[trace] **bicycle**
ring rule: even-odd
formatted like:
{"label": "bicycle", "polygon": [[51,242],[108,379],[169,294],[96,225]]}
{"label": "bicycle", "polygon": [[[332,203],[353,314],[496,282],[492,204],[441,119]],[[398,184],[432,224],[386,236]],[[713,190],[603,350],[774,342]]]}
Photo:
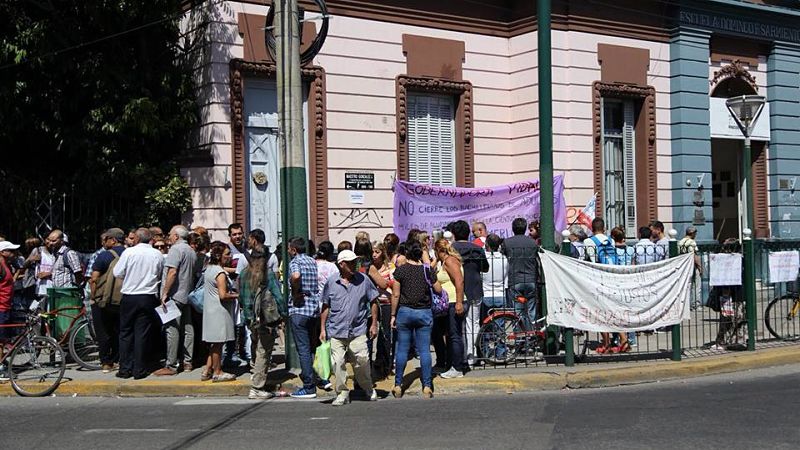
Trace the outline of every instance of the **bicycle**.
{"label": "bicycle", "polygon": [[6,364],[11,385],[13,389],[18,395],[28,397],[39,397],[51,395],[59,386],[65,373],[66,363],[64,352],[59,344],[53,338],[39,335],[37,330],[40,326],[41,314],[29,314],[25,324],[9,324],[1,326],[8,328],[14,327],[18,328],[25,327],[25,331],[14,337],[0,361],[0,365]]}
{"label": "bicycle", "polygon": [[[517,313],[515,308],[502,307],[489,309],[475,340],[476,352],[479,358],[493,365],[504,365],[520,359],[542,360],[545,343],[544,323],[546,316],[531,322],[527,308],[523,307],[522,314]],[[524,297],[518,297],[516,301],[524,305],[530,300]]]}
{"label": "bicycle", "polygon": [[[95,371],[101,369],[99,349],[93,324],[85,307],[82,303],[80,306],[68,306],[49,311],[38,313],[44,319],[44,335],[56,339],[50,326],[50,322],[61,316],[71,319],[69,325],[64,333],[56,342],[68,351],[69,357],[82,368]],[[78,311],[77,315],[72,315],[67,311]]]}
{"label": "bicycle", "polygon": [[770,301],[765,311],[764,319],[765,325],[770,334],[778,339],[785,340],[796,340],[800,339],[800,295],[796,292],[791,292],[780,297],[777,297]]}

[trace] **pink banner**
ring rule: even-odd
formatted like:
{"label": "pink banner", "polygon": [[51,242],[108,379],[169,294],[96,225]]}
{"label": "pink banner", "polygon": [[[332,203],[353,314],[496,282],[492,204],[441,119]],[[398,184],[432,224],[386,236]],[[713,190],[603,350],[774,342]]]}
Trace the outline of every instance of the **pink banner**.
{"label": "pink banner", "polygon": [[[397,180],[395,184],[394,195],[394,231],[403,240],[409,231],[414,228],[429,232],[440,229],[452,221],[463,220],[471,224],[478,221],[485,223],[489,232],[504,237],[512,236],[511,223],[515,218],[522,217],[528,221],[539,220],[540,212],[540,186],[538,180],[484,188],[469,188],[443,187],[407,182]],[[557,233],[567,227],[564,192],[563,175],[554,176],[554,224]]]}

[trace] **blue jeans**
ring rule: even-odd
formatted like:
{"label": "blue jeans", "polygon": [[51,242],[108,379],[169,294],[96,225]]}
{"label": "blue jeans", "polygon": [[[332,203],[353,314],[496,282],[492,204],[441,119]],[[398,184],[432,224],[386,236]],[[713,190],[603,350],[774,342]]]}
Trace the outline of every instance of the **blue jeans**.
{"label": "blue jeans", "polygon": [[[516,283],[508,289],[509,302],[514,305],[515,311],[522,319],[524,324],[528,330],[532,329],[532,325],[536,318],[536,305],[537,293],[535,283]],[[526,297],[527,303],[521,303],[516,300],[517,297]]]}
{"label": "blue jeans", "polygon": [[432,360],[430,350],[430,343],[433,317],[431,309],[414,309],[402,306],[398,310],[396,319],[397,337],[397,346],[395,354],[395,385],[401,386],[413,335],[414,342],[420,361],[422,373],[422,386],[432,388]]}
{"label": "blue jeans", "polygon": [[301,371],[300,377],[303,383],[305,389],[315,390],[315,376],[313,368],[313,350],[311,344],[313,334],[317,329],[317,325],[320,319],[299,315],[292,315],[291,318],[292,333],[300,361]]}

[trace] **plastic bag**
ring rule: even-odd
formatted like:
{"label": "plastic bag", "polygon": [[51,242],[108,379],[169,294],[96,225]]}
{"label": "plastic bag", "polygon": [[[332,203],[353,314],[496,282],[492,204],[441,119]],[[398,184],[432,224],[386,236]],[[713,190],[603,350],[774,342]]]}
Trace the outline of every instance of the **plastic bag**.
{"label": "plastic bag", "polygon": [[323,380],[328,380],[331,375],[331,347],[329,341],[326,341],[316,348],[316,351],[313,366],[315,373]]}

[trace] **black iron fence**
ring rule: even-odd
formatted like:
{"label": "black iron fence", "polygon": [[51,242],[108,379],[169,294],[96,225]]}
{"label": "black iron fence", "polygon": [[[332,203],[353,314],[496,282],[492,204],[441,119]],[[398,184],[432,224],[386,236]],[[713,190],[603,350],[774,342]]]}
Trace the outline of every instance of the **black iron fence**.
{"label": "black iron fence", "polygon": [[[615,264],[633,264],[662,259],[666,255],[676,256],[689,251],[696,255],[697,265],[692,276],[690,298],[690,317],[679,325],[632,333],[602,333],[545,327],[540,300],[543,285],[540,271],[534,281],[537,289],[533,295],[522,295],[508,279],[508,265],[513,256],[487,252],[490,270],[482,275],[485,289],[483,302],[472,307],[476,312],[477,326],[467,323],[465,341],[469,353],[474,353],[475,367],[488,368],[522,367],[549,364],[562,364],[568,361],[567,352],[572,352],[576,363],[596,363],[609,361],[648,360],[663,358],[681,359],[792,344],[800,339],[800,281],[775,282],[770,279],[769,266],[770,253],[791,251],[795,258],[800,252],[800,241],[753,240],[751,245],[747,242],[731,241],[724,244],[706,244],[681,248],[674,239],[669,246],[655,245],[643,250],[633,245],[617,249]],[[754,258],[753,276],[750,281],[743,270],[741,286],[711,286],[711,256],[715,254],[736,254],[744,258],[750,247]],[[591,258],[593,249],[564,242],[560,253],[580,258]],[[748,312],[748,301],[753,304]]]}

